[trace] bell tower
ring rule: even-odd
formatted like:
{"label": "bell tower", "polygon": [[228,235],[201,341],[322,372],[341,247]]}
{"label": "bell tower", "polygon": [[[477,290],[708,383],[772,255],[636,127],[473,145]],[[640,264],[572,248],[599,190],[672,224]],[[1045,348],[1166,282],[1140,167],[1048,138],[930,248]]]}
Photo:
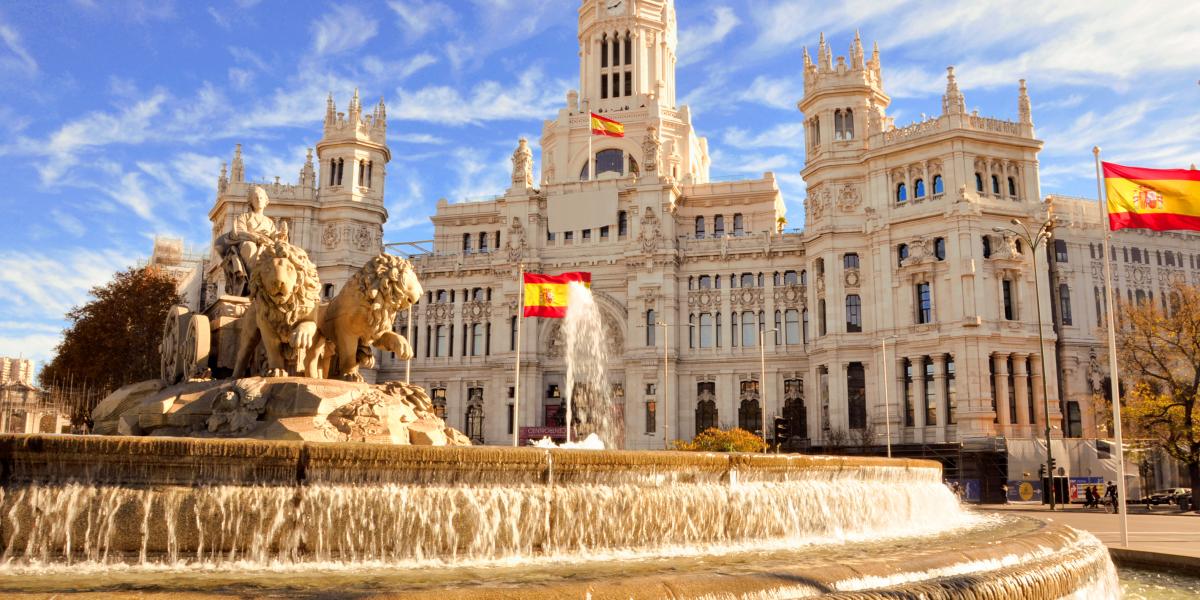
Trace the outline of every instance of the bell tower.
{"label": "bell tower", "polygon": [[884,130],[887,125],[886,109],[890,101],[883,88],[879,50],[876,44],[869,58],[864,51],[860,37],[857,32],[846,56],[834,56],[823,34],[820,38],[815,64],[805,47],[803,56],[804,96],[797,105],[805,117],[806,151],[805,180],[814,175],[813,169],[828,160],[855,160],[866,150],[869,134]]}
{"label": "bell tower", "polygon": [[382,226],[388,217],[384,202],[385,165],[390,159],[390,150],[386,142],[386,109],[382,98],[370,113],[364,113],[357,88],[345,112],[338,112],[332,94],[328,97],[322,139],[315,145],[319,162],[317,219],[318,225],[317,239],[310,251],[325,283],[333,283],[335,289],[382,249]]}
{"label": "bell tower", "polygon": [[580,98],[591,111],[612,110],[653,102],[673,108],[676,99],[675,76],[677,30],[673,0],[584,0],[579,11],[579,29],[581,88]]}

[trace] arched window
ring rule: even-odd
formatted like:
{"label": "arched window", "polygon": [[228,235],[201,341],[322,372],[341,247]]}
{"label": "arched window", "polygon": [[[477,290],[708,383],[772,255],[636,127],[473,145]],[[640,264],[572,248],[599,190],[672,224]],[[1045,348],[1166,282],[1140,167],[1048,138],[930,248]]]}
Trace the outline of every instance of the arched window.
{"label": "arched window", "polygon": [[935,175],[933,179],[933,195],[939,195],[944,193],[944,183],[943,179],[941,175]]}
{"label": "arched window", "polygon": [[625,60],[624,64],[628,66],[632,64],[632,44],[631,37],[628,31],[627,31],[624,37],[624,56]]}
{"label": "arched window", "polygon": [[[762,418],[759,400],[756,396],[744,399],[739,404],[738,418],[739,428],[757,434],[761,433],[761,426]],[[743,386],[746,383],[757,383],[755,382],[743,382]]]}
{"label": "arched window", "polygon": [[799,281],[800,285],[807,286],[808,283],[807,270],[800,270]]}
{"label": "arched window", "polygon": [[906,186],[903,182],[897,185],[896,192],[896,199],[897,203],[903,203],[907,201],[907,191]]}
{"label": "arched window", "polygon": [[733,236],[742,236],[744,233],[744,221],[742,213],[735,213],[733,217]]}
{"label": "arched window", "polygon": [[[787,420],[789,437],[807,438],[807,411],[804,403],[803,386],[803,381],[799,379],[790,379],[784,381],[784,400],[783,417]],[[775,440],[779,443],[785,440]]]}
{"label": "arched window", "polygon": [[976,172],[975,177],[977,192],[983,193],[984,191],[983,175],[980,172]]}
{"label": "arched window", "polygon": [[705,220],[703,216],[697,216],[695,219],[695,235],[696,239],[704,239],[706,230],[705,224]]}
{"label": "arched window", "polygon": [[843,140],[843,118],[841,109],[834,110],[834,118],[835,140]]}
{"label": "arched window", "polygon": [[339,158],[337,162],[336,179],[336,184],[340,186],[343,182],[344,166],[344,159]]}
{"label": "arched window", "polygon": [[755,286],[754,277],[753,273],[742,273],[740,281],[740,287],[746,288]]}
{"label": "arched window", "polygon": [[983,257],[988,259],[991,255],[991,238],[987,235],[982,235],[982,243]]}
{"label": "arched window", "polygon": [[715,387],[715,382],[699,382],[697,385],[697,403],[695,412],[696,432],[697,435],[708,429],[718,427],[718,413],[716,404]]}
{"label": "arched window", "polygon": [[939,237],[935,239],[935,246],[934,250],[935,258],[940,261],[945,260],[946,256],[946,245],[944,237]]}
{"label": "arched window", "polygon": [[856,269],[860,268],[860,261],[858,253],[848,253],[843,256],[844,269]]}
{"label": "arched window", "polygon": [[914,185],[914,198],[922,198],[926,196],[925,182],[921,179],[917,179]]}
{"label": "arched window", "polygon": [[1000,185],[998,176],[992,174],[991,179],[991,183],[992,193],[997,196],[1000,195]]}
{"label": "arched window", "polygon": [[798,282],[797,272],[792,270],[784,271],[783,278],[783,285],[796,285]]}
{"label": "arched window", "polygon": [[724,236],[724,219],[723,215],[716,215],[714,218],[714,227],[713,236],[718,238]]}
{"label": "arched window", "polygon": [[608,38],[607,34],[604,34],[601,39],[601,67],[605,68],[609,66],[609,59],[607,50],[608,46]]}
{"label": "arched window", "polygon": [[714,321],[712,313],[701,313],[699,320],[699,348],[709,348],[713,347],[714,340],[713,333]]}
{"label": "arched window", "polygon": [[866,389],[865,369],[862,362],[851,362],[847,367],[847,379],[848,425],[850,429],[857,430],[865,429],[867,424]]}
{"label": "arched window", "polygon": [[847,333],[857,333],[862,331],[862,325],[861,302],[860,296],[856,294],[852,294],[846,296],[846,329]]}
{"label": "arched window", "polygon": [[712,280],[711,276],[707,275],[701,275],[698,281],[699,285],[699,289],[711,289],[712,285]]}
{"label": "arched window", "polygon": [[[621,64],[620,57],[620,42],[618,34],[614,34],[611,42],[612,58],[612,66],[618,66]],[[613,93],[615,97],[617,94]]]}
{"label": "arched window", "polygon": [[463,254],[469,254],[472,252],[471,235],[470,233],[464,233],[462,239],[462,246]]}
{"label": "arched window", "polygon": [[466,427],[465,433],[472,443],[477,444],[484,444],[483,429],[484,414],[482,406],[478,404],[471,404],[467,409],[465,417]]}
{"label": "arched window", "polygon": [[1016,185],[1015,178],[1009,176],[1007,180],[1008,184],[1008,192],[1010,196],[1015,198],[1017,195]]}
{"label": "arched window", "polygon": [[1069,286],[1066,284],[1060,284],[1059,289],[1059,296],[1060,312],[1062,325],[1068,326],[1073,324]]}
{"label": "arched window", "polygon": [[909,254],[909,250],[907,244],[899,244],[897,250],[898,266],[903,266],[903,262],[908,258]]}
{"label": "arched window", "polygon": [[843,138],[846,140],[852,140],[854,137],[854,133],[853,112],[851,108],[847,108],[843,118],[844,134]]}
{"label": "arched window", "polygon": [[330,174],[329,183],[330,186],[336,185],[337,160],[331,159],[329,165],[329,170]]}
{"label": "arched window", "polygon": [[614,172],[620,174],[624,174],[624,152],[618,149],[607,149],[596,152],[595,159],[595,171],[597,176],[606,172]]}

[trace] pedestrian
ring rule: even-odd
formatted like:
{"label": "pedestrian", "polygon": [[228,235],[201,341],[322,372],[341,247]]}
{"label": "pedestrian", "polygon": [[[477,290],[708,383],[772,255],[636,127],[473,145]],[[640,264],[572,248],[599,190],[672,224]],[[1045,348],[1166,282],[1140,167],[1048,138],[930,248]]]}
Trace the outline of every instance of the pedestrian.
{"label": "pedestrian", "polygon": [[1095,494],[1091,486],[1085,486],[1085,502],[1084,507],[1085,509],[1093,507],[1095,500]]}
{"label": "pedestrian", "polygon": [[1107,485],[1105,496],[1106,499],[1110,499],[1112,504],[1114,513],[1119,513],[1120,509],[1118,501],[1118,493],[1116,484],[1110,481]]}
{"label": "pedestrian", "polygon": [[1008,504],[1009,500],[1009,488],[1005,482],[1001,487],[1002,494],[1003,498],[1003,504]]}

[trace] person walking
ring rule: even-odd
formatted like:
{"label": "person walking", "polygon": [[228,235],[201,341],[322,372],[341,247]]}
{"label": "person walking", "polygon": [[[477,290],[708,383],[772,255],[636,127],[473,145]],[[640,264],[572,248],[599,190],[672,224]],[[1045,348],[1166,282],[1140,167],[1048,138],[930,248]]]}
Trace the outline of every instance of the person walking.
{"label": "person walking", "polygon": [[1114,513],[1119,513],[1120,509],[1118,501],[1118,493],[1116,484],[1112,481],[1108,482],[1105,494],[1105,498],[1111,501],[1112,507]]}
{"label": "person walking", "polygon": [[1009,504],[1009,488],[1005,482],[1001,487],[1002,494],[1003,498],[1003,504]]}
{"label": "person walking", "polygon": [[1085,509],[1092,508],[1095,502],[1095,494],[1093,490],[1092,486],[1085,486],[1085,500],[1084,507]]}

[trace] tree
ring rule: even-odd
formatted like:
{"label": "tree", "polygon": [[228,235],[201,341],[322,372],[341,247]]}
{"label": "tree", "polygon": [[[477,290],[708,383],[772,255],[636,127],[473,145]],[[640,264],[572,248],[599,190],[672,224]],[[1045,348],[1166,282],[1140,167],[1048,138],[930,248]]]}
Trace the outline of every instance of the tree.
{"label": "tree", "polygon": [[[164,270],[154,267],[130,269],[116,273],[110,283],[90,289],[90,301],[69,311],[65,317],[70,322],[52,360],[43,369],[39,377],[41,385],[46,388],[68,386],[72,388],[110,391],[129,383],[159,377],[159,347],[163,325],[169,307],[180,302],[175,280]],[[80,407],[89,413],[91,407]]]}
{"label": "tree", "polygon": [[1177,283],[1169,290],[1169,310],[1163,310],[1153,302],[1121,303],[1117,310],[1123,317],[1117,333],[1118,358],[1123,380],[1130,384],[1122,398],[1122,420],[1134,435],[1145,438],[1151,445],[1184,464],[1188,472],[1194,506],[1200,506],[1200,397],[1200,288]]}
{"label": "tree", "polygon": [[674,450],[719,452],[763,452],[767,446],[761,438],[750,432],[740,428],[736,428],[726,431],[715,428],[710,428],[698,434],[691,442],[676,440],[673,445]]}

